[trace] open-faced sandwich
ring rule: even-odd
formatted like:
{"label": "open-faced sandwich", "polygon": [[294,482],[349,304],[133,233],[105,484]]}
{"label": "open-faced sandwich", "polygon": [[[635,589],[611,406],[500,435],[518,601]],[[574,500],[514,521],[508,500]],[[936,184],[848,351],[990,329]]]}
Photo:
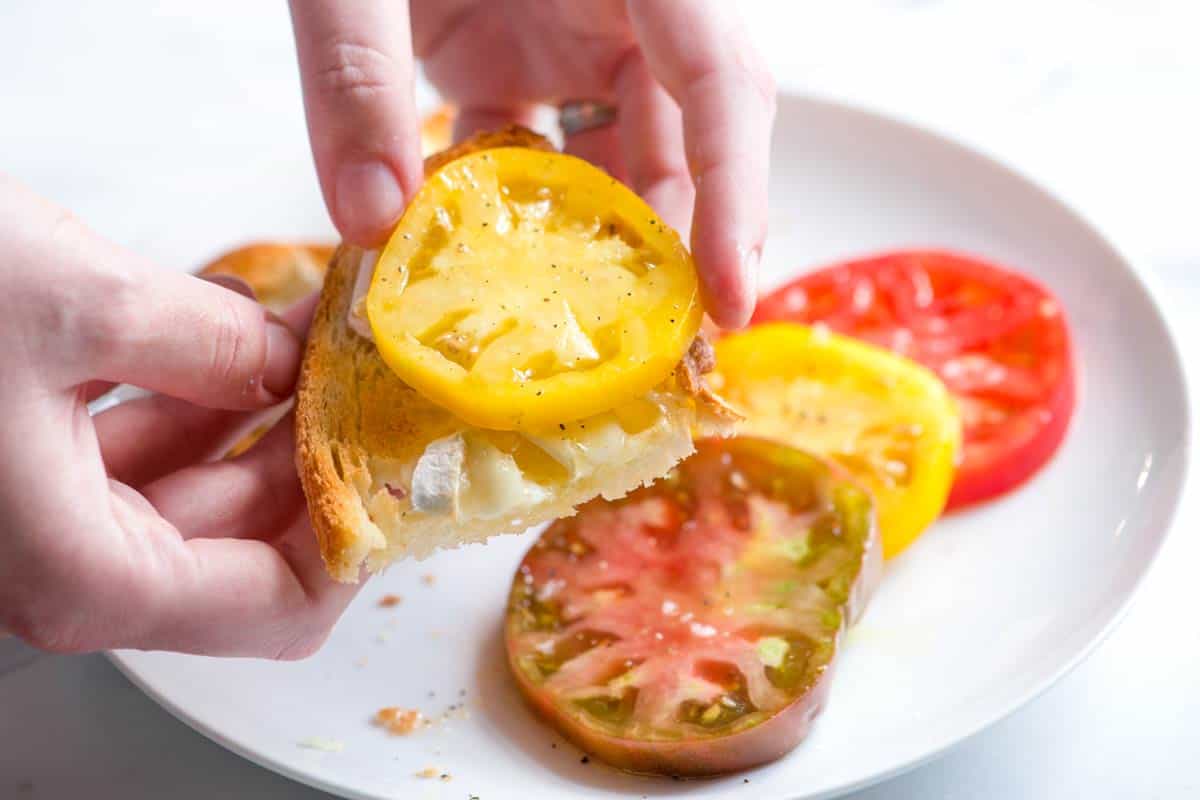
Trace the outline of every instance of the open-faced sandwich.
{"label": "open-faced sandwich", "polygon": [[321,551],[331,576],[347,582],[403,556],[418,556],[574,514],[576,506],[595,497],[616,498],[657,478],[694,451],[693,434],[727,433],[736,416],[706,389],[702,376],[712,365],[711,350],[699,333],[702,314],[694,265],[678,236],[631,190],[584,161],[555,152],[545,138],[514,128],[478,137],[427,159],[426,180],[381,251],[342,246],[333,256],[309,338],[297,399],[298,464]]}

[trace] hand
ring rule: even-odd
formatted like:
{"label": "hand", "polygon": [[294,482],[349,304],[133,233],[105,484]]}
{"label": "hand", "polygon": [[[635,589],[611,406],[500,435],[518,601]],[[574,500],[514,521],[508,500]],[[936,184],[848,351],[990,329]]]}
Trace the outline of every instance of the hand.
{"label": "hand", "polygon": [[312,147],[324,194],[335,224],[347,240],[367,247],[380,243],[422,182],[417,115],[412,94],[414,50],[433,83],[461,109],[456,136],[513,122],[530,125],[537,105],[575,99],[608,101],[619,105],[618,124],[572,136],[565,149],[599,164],[640,192],[677,230],[691,230],[691,245],[703,285],[706,307],[717,323],[730,328],[744,324],[753,310],[756,274],[767,226],[767,159],[775,105],[773,81],[743,31],[714,0],[413,0],[410,38],[409,4],[398,0],[341,3],[334,0],[291,0]]}
{"label": "hand", "polygon": [[[301,332],[313,307],[291,309],[285,322],[236,292],[193,276],[159,270],[95,236],[69,216],[0,175],[0,376],[0,410],[5,415],[0,447],[0,627],[48,651],[73,652],[122,647],[291,658],[313,653],[353,594],[353,588],[332,583],[320,563],[293,461],[294,445],[289,415],[248,452],[234,459],[213,461],[259,411],[289,397],[298,371]],[[119,381],[159,392],[89,417],[85,403]]]}

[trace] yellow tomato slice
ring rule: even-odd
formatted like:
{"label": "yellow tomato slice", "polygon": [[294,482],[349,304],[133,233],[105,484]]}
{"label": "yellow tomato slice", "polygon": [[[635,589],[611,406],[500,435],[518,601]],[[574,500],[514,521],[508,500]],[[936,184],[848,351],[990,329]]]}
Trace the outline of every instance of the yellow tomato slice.
{"label": "yellow tomato slice", "polygon": [[382,359],[409,385],[472,425],[488,429],[538,431],[605,411],[648,392],[669,374],[698,331],[702,314],[694,265],[678,236],[632,191],[589,163],[567,155],[520,148],[500,148],[478,152],[451,162],[429,177],[404,214],[377,262],[367,299],[368,318]]}
{"label": "yellow tomato slice", "polygon": [[720,340],[716,345],[717,369],[712,385],[746,417],[741,430],[821,454],[843,465],[875,495],[885,556],[892,557],[909,545],[942,512],[952,483],[962,430],[954,401],[940,380],[926,368],[882,349],[820,329],[785,323],[761,325]]}

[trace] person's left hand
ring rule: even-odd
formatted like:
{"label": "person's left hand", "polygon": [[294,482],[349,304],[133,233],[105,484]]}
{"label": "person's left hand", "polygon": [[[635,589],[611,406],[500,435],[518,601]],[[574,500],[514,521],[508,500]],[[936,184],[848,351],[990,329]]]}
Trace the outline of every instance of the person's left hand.
{"label": "person's left hand", "polygon": [[[294,462],[295,446],[290,414],[242,456],[217,460],[258,415],[291,396],[312,306],[311,300],[276,318],[247,296],[248,289],[224,279],[209,281],[157,268],[94,235],[71,216],[0,174],[0,407],[5,415],[0,445],[0,627],[43,649],[65,653],[129,647],[209,654],[298,658],[316,651],[358,588],[333,582],[323,567]],[[117,383],[129,383],[157,392],[90,416],[87,402]]]}

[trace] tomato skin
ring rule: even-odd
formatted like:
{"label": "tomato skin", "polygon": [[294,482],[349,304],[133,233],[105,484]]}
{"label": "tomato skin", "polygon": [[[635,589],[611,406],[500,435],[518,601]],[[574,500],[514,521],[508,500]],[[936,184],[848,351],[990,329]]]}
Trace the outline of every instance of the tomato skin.
{"label": "tomato skin", "polygon": [[500,147],[471,153],[450,161],[429,177],[409,204],[376,262],[364,307],[380,357],[405,383],[472,426],[491,430],[551,431],[561,424],[601,413],[646,394],[668,377],[695,337],[703,315],[694,263],[682,240],[633,191],[586,161],[568,155],[518,147]]}
{"label": "tomato skin", "polygon": [[[581,509],[578,517],[554,523],[527,554],[514,579],[505,636],[510,669],[529,704],[580,748],[616,767],[632,772],[689,777],[714,775],[763,764],[784,755],[805,737],[826,702],[842,634],[863,610],[882,573],[881,546],[870,496],[845,478],[837,467],[788,447],[759,439],[698,442],[698,453],[662,481],[615,502],[596,501]],[[714,729],[683,722],[684,705],[669,704],[675,717],[638,718],[645,696],[635,695],[632,717],[606,722],[574,707],[581,685],[554,684],[562,676],[579,676],[582,661],[608,687],[645,668],[666,679],[668,696],[676,683],[706,678],[701,666],[725,659],[731,648],[745,656],[746,641],[761,643],[763,636],[790,636],[798,646],[795,682],[776,683],[763,656],[756,663],[785,698],[777,707],[758,704]],[[760,496],[793,509],[731,523],[745,497],[749,509]],[[570,631],[613,634],[560,660],[557,648],[572,641]],[[597,592],[606,591],[609,574],[616,583],[630,582],[616,600],[593,601]],[[777,579],[789,576],[795,584],[785,601]],[[641,694],[654,696],[664,685],[637,683]],[[788,633],[778,626],[780,613],[792,616]],[[755,682],[739,665],[743,690]],[[552,617],[544,617],[546,602],[560,604]],[[539,653],[554,661],[548,671],[542,671]],[[812,641],[799,632],[824,630]],[[679,630],[690,626],[694,635],[679,637]],[[783,546],[804,542],[801,553]]]}
{"label": "tomato skin", "polygon": [[1009,442],[1001,442],[1000,447],[1007,452],[1000,457],[990,458],[984,445],[978,442],[964,448],[964,461],[960,467],[947,502],[947,510],[954,510],[992,499],[1017,488],[1032,479],[1051,459],[1067,435],[1077,399],[1076,377],[1073,357],[1068,357],[1065,363],[1065,372],[1062,381],[1045,404],[1046,417],[1044,422],[1031,420],[1034,429],[1016,439],[1018,445],[1014,446]]}
{"label": "tomato skin", "polygon": [[[940,375],[963,408],[963,454],[947,504],[948,510],[984,501],[1008,491],[1029,479],[1051,458],[1066,435],[1076,398],[1074,351],[1066,316],[1050,291],[1027,276],[964,254],[933,249],[894,252],[838,263],[806,274],[763,297],[752,322],[788,321],[829,326],[832,330],[872,342],[920,362]],[[987,372],[998,369],[998,379]]]}
{"label": "tomato skin", "polygon": [[721,338],[715,347],[717,364],[710,381],[744,417],[741,431],[806,449],[839,463],[874,496],[886,559],[895,556],[919,537],[942,513],[954,478],[955,463],[961,452],[961,423],[954,401],[942,381],[928,369],[877,346],[814,327],[782,322],[761,324]]}
{"label": "tomato skin", "polygon": [[618,739],[581,725],[563,725],[563,718],[553,702],[528,681],[510,661],[510,666],[524,697],[539,714],[579,748],[618,769],[637,774],[693,778],[711,777],[752,768],[775,761],[797,747],[810,732],[813,724],[825,707],[832,683],[834,670],[826,670],[801,701],[792,704],[765,722],[738,734],[724,738],[647,743],[639,740]]}

